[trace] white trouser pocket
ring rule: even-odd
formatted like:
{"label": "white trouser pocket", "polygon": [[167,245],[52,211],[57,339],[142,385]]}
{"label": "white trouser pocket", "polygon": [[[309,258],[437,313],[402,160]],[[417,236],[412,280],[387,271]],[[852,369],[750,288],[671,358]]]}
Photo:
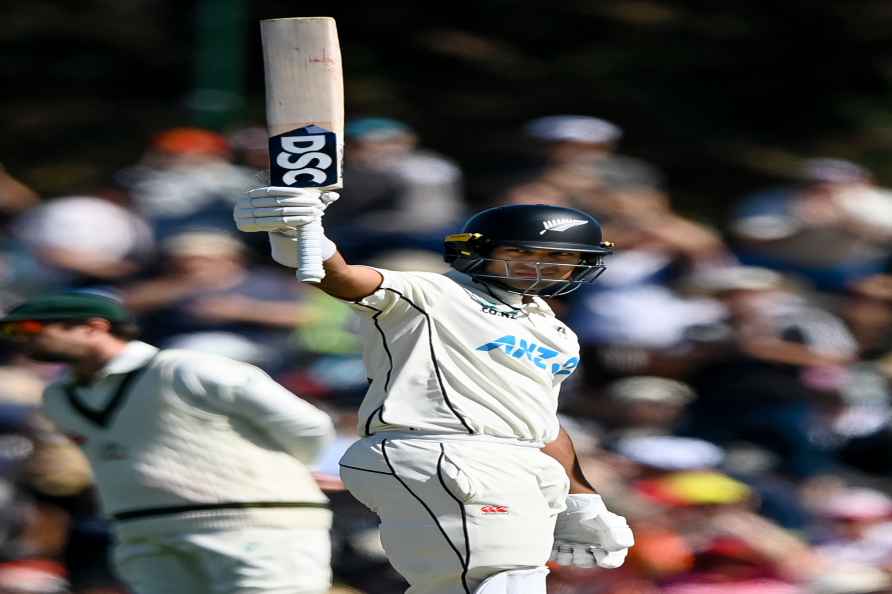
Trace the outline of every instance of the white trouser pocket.
{"label": "white trouser pocket", "polygon": [[445,486],[451,494],[459,499],[464,503],[472,502],[477,496],[479,491],[476,487],[472,478],[465,472],[460,467],[446,452],[445,447],[438,462],[438,473]]}

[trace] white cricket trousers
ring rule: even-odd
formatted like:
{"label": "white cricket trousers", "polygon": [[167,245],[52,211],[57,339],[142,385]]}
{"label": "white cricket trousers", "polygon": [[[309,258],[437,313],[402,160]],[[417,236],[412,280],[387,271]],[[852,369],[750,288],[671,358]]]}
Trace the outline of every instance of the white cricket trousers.
{"label": "white cricket trousers", "polygon": [[381,540],[391,564],[411,584],[406,594],[471,594],[486,577],[502,571],[545,566],[550,554],[556,515],[564,509],[570,482],[562,466],[539,449],[485,438],[460,438],[380,433],[354,443],[341,458],[341,477],[350,492],[379,516]]}
{"label": "white cricket trousers", "polygon": [[247,529],[211,531],[159,537],[130,539],[115,545],[113,553],[115,570],[135,594],[321,594],[328,591],[331,581],[330,558],[331,554],[329,530],[322,529],[245,528]]}

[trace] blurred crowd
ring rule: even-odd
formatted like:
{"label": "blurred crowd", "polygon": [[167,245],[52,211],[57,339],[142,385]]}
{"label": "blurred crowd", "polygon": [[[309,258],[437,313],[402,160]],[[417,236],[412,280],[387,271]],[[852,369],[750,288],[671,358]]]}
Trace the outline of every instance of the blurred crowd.
{"label": "blurred crowd", "polygon": [[[622,128],[591,116],[556,115],[534,119],[523,129],[531,153],[484,202],[470,202],[459,163],[426,147],[408,124],[388,118],[362,118],[347,123],[343,198],[325,215],[326,231],[349,261],[402,270],[446,271],[439,247],[471,211],[502,204],[543,203],[574,207],[598,217],[617,249],[598,282],[560,299],[554,309],[578,333],[583,351],[582,368],[565,385],[560,412],[590,479],[615,511],[628,517],[638,541],[620,570],[551,568],[551,594],[864,594],[892,592],[892,215],[892,197],[861,164],[825,157],[803,159],[785,185],[734,198],[725,221],[702,222],[676,212],[661,170],[621,151]],[[339,487],[338,456],[355,438],[355,411],[367,385],[353,315],[345,305],[302,285],[269,258],[265,234],[237,234],[231,219],[232,204],[246,189],[264,185],[268,161],[266,129],[248,126],[226,133],[187,127],[158,132],[137,161],[88,194],[41,197],[9,171],[0,171],[0,310],[48,289],[89,288],[119,296],[139,317],[145,340],[158,346],[206,350],[258,365],[284,385],[334,415],[341,437],[317,465],[317,475],[333,503],[336,591],[371,594],[397,594],[406,586],[383,558],[374,517]],[[42,388],[60,369],[24,359],[5,344],[0,349],[0,594],[125,594],[107,564],[108,528],[97,514],[90,473],[76,446],[37,414]]]}

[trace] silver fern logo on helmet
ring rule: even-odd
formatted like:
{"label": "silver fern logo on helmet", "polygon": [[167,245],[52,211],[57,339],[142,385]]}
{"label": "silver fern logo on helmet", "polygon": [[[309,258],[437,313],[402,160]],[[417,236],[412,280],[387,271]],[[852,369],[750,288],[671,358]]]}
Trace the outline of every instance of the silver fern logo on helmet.
{"label": "silver fern logo on helmet", "polygon": [[548,231],[557,231],[562,232],[574,227],[587,224],[588,221],[576,219],[560,218],[555,219],[551,219],[543,221],[543,230],[539,232],[540,236],[545,234]]}

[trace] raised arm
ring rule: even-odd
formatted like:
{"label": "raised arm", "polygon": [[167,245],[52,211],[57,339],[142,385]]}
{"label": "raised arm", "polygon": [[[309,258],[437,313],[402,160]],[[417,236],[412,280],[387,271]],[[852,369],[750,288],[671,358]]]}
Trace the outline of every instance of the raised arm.
{"label": "raised arm", "polygon": [[[238,229],[247,232],[265,232],[269,234],[272,256],[275,261],[287,267],[297,268],[300,246],[297,238],[296,229],[311,222],[322,219],[325,209],[339,197],[337,193],[316,190],[278,187],[264,187],[251,190],[237,202],[234,212],[234,218]],[[347,300],[357,300],[376,292],[383,279],[380,273],[371,267],[348,264],[338,252],[334,242],[323,236],[322,254],[326,276],[321,283],[312,285],[337,298]]]}
{"label": "raised arm", "polygon": [[379,288],[383,279],[382,275],[375,269],[367,266],[351,265],[346,262],[338,251],[331,257],[323,262],[326,272],[326,276],[317,286],[328,294],[341,299],[350,300],[358,300],[371,294]]}

